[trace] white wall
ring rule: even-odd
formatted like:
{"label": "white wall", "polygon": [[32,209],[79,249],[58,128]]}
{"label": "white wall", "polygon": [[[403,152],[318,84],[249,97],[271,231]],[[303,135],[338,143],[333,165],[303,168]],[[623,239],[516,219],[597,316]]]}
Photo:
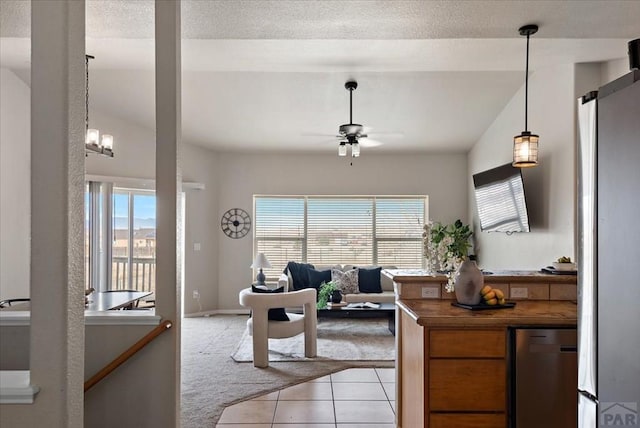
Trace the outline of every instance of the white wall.
{"label": "white wall", "polygon": [[[216,217],[218,210],[218,188],[219,184],[218,163],[218,155],[210,150],[187,144],[183,144],[183,174],[185,181],[192,181],[204,184],[205,188],[201,190],[190,190],[185,192],[186,198],[185,250],[184,313],[189,314],[213,309],[218,307],[218,289],[217,285],[218,259],[217,225],[220,221]],[[198,291],[200,296],[199,301],[192,298],[194,289]],[[200,250],[195,250],[195,244],[199,244]]]}
{"label": "white wall", "polygon": [[[171,427],[175,426],[169,420],[171,406],[158,406],[163,400],[167,400],[167,386],[166,377],[159,375],[165,368],[163,359],[158,357],[167,339],[168,332],[161,335],[87,392],[84,399],[85,421],[84,426],[93,428],[112,427]],[[89,379],[152,329],[150,325],[121,325],[97,324],[89,322],[85,327],[84,368],[85,378]],[[0,346],[0,370],[29,370],[29,343],[30,329],[28,325],[0,326],[0,335],[3,344],[11,342],[12,346]],[[8,416],[15,412],[26,410],[24,405],[3,405],[8,412]],[[8,422],[6,426],[15,426]],[[45,423],[36,426],[47,426]]]}
{"label": "white wall", "polygon": [[218,276],[219,298],[219,309],[239,308],[238,292],[251,284],[253,277],[250,267],[253,251],[252,233],[241,239],[232,239],[225,236],[220,229],[219,222],[221,215],[230,208],[240,208],[253,213],[253,194],[301,195],[429,195],[429,217],[436,221],[451,222],[458,218],[467,221],[467,163],[466,154],[374,155],[363,150],[362,156],[349,165],[349,159],[340,158],[334,153],[323,155],[267,155],[221,154],[218,163],[220,181],[219,186],[218,213],[211,218],[210,226],[216,229],[219,243],[219,272]]}
{"label": "white wall", "polygon": [[0,68],[0,299],[23,297],[29,297],[30,231],[30,95],[30,88],[11,71],[5,68]]}
{"label": "white wall", "polygon": [[[536,270],[551,263],[555,258],[565,255],[575,258],[574,245],[575,222],[574,218],[575,172],[575,122],[574,115],[576,98],[574,84],[574,65],[564,65],[538,71],[529,76],[529,129],[540,136],[539,166],[523,171],[531,228],[531,233],[512,234],[480,232],[472,188],[469,180],[469,206],[474,225],[476,250],[480,266],[489,270],[510,269],[529,269]],[[473,174],[512,161],[513,136],[524,130],[524,85],[502,111],[469,153],[469,178]]]}
{"label": "white wall", "polygon": [[[2,199],[0,218],[1,231],[0,286],[0,299],[29,296],[30,186],[30,88],[10,70],[1,67],[0,154],[0,195]],[[205,190],[186,190],[185,275],[185,313],[192,313],[217,308],[217,254],[216,227],[211,227],[211,222],[216,223],[217,203],[216,154],[209,150],[190,145],[183,144],[183,177],[186,182],[193,181],[205,184]],[[99,111],[91,110],[90,115],[91,126],[115,136],[115,158],[90,155],[86,158],[85,168],[87,174],[153,179],[155,175],[155,135],[154,131]],[[199,290],[201,296],[200,304],[191,298],[193,289]],[[192,245],[198,241],[202,249],[197,253]]]}
{"label": "white wall", "polygon": [[[217,155],[213,151],[184,143],[182,147],[182,163],[183,181],[202,183],[205,188],[201,190],[185,190],[185,227],[184,314],[190,314],[217,308],[217,287],[216,280],[218,260],[215,230],[211,225],[217,211]],[[114,135],[114,158],[91,155],[86,160],[86,174],[151,179],[155,178],[155,131],[137,125],[123,119],[108,115],[100,111],[91,112],[91,126]],[[192,299],[194,289],[200,292],[200,301]],[[200,251],[194,251],[194,243],[200,243]]]}
{"label": "white wall", "polygon": [[[471,174],[511,161],[512,139],[523,128],[523,88],[517,93],[470,152],[467,160],[464,154],[384,156],[365,153],[350,167],[347,159],[339,159],[334,155],[272,155],[220,154],[189,144],[183,146],[183,180],[204,183],[206,189],[186,192],[186,202],[184,310],[186,314],[209,310],[237,308],[237,292],[252,282],[251,260],[253,243],[250,236],[234,241],[220,232],[219,218],[228,208],[241,207],[252,213],[252,196],[258,194],[428,194],[430,198],[430,220],[449,222],[461,217],[463,221],[473,220],[481,266],[493,269],[538,269],[560,255],[575,256],[573,239],[575,227],[573,202],[574,188],[574,107],[576,97],[628,72],[627,59],[597,65],[563,66],[537,72],[530,77],[529,128],[541,135],[541,166],[524,172],[533,230],[530,234],[511,235],[479,233],[471,185]],[[9,70],[2,69],[1,149],[2,243],[0,298],[28,295],[29,225],[29,88]],[[90,155],[86,160],[87,174],[150,178],[155,176],[155,136],[153,131],[122,119],[91,110],[91,126],[114,135],[116,156],[112,159]],[[194,289],[200,291],[200,301],[192,299]],[[200,251],[193,250],[196,243],[200,244]]]}
{"label": "white wall", "polygon": [[[252,213],[253,194],[427,194],[430,198],[430,219],[449,222],[459,218],[467,222],[467,167],[465,154],[386,156],[374,155],[366,152],[350,166],[348,159],[340,159],[332,153],[327,155],[275,155],[265,156],[238,154],[218,154],[206,149],[186,144],[183,148],[183,175],[185,181],[195,181],[205,184],[205,190],[191,190],[186,192],[186,211],[184,309],[186,314],[218,309],[238,309],[237,292],[252,282],[251,262],[253,249],[251,236],[234,241],[222,234],[219,224],[222,213],[230,208],[241,207]],[[91,111],[91,125],[116,137],[116,157],[111,159],[92,155],[85,159],[87,174],[145,178],[153,178],[155,173],[155,141],[154,132],[119,118]],[[22,113],[28,132],[28,112],[29,92],[27,87],[12,74],[11,86],[21,88],[26,111]],[[24,178],[19,183],[29,183],[27,152],[20,155],[20,159],[25,159]],[[28,293],[28,280],[24,280],[20,293]],[[199,290],[200,302],[192,298],[193,290]],[[29,210],[27,206],[22,215],[28,222]],[[19,233],[28,244],[28,231]],[[25,259],[25,272],[28,272],[28,246]],[[196,243],[200,243],[200,251],[193,250]],[[3,83],[3,100],[7,92]],[[19,161],[15,158],[11,160],[15,164]]]}
{"label": "white wall", "polygon": [[[576,108],[579,97],[629,72],[627,58],[601,63],[569,64],[539,71],[531,75],[529,81],[529,126],[531,131],[540,135],[540,166],[530,169],[523,169],[532,232],[509,235],[498,233],[480,232],[471,182],[469,182],[469,215],[474,224],[476,249],[481,267],[488,269],[538,269],[549,264],[559,257],[565,255],[575,258],[576,244],[576,191],[575,162],[577,138]],[[522,131],[524,108],[524,85],[502,111],[469,153],[469,175],[512,161],[512,137]]]}
{"label": "white wall", "polygon": [[612,81],[630,72],[629,65],[629,61],[627,57],[623,59],[614,60],[602,63],[601,72],[601,77],[600,84],[603,85]]}
{"label": "white wall", "polygon": [[107,133],[114,136],[114,148],[115,156],[110,158],[91,153],[86,157],[85,168],[87,174],[155,179],[155,131],[142,127],[123,119],[106,114],[104,112],[91,110],[90,115],[90,127],[99,129],[101,133]]}

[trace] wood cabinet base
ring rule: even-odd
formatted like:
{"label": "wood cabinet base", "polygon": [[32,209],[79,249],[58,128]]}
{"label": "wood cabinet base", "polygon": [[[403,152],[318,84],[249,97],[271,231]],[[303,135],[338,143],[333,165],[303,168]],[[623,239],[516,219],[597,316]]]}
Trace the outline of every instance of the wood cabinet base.
{"label": "wood cabinet base", "polygon": [[431,413],[429,427],[434,428],[504,428],[506,424],[506,418],[505,414],[447,414]]}

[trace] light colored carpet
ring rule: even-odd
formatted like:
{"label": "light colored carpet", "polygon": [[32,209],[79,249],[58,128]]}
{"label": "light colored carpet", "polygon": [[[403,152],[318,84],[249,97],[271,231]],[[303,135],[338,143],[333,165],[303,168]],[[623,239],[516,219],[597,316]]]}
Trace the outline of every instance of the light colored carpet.
{"label": "light colored carpet", "polygon": [[[304,338],[302,334],[291,338],[279,339],[269,339],[269,361],[308,361],[327,360],[388,361],[393,361],[395,357],[395,338],[388,329],[388,321],[384,319],[345,319],[324,319],[319,321],[317,329],[317,358],[305,358],[304,353]],[[237,362],[253,362],[252,338],[247,329],[239,343],[238,347],[231,356]]]}
{"label": "light colored carpet", "polygon": [[182,357],[181,423],[183,428],[214,428],[224,408],[232,404],[296,384],[352,367],[394,367],[394,361],[339,361],[326,359],[314,361],[271,362],[269,368],[257,369],[251,364],[235,362],[230,356],[235,349],[246,328],[246,316],[228,315],[219,315],[206,318],[186,318],[182,320]]}

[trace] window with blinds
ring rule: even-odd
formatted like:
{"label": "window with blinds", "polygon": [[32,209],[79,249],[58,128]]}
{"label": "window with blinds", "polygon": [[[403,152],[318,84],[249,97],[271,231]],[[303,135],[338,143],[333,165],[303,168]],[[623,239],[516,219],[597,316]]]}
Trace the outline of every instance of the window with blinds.
{"label": "window with blinds", "polygon": [[268,280],[276,280],[289,260],[317,265],[348,264],[361,265],[393,265],[399,268],[419,268],[423,266],[422,247],[422,230],[427,209],[427,196],[394,197],[378,196],[357,197],[327,196],[254,196],[255,213],[254,248],[256,253],[263,252],[273,267],[263,270]]}

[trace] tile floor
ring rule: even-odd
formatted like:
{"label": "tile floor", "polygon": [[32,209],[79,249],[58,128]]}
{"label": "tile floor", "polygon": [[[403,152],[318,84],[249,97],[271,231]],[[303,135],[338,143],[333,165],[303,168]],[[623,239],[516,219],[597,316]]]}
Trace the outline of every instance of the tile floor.
{"label": "tile floor", "polygon": [[395,428],[395,368],[354,368],[342,371],[301,384],[290,387],[228,407],[224,411],[217,426],[219,428],[380,428]]}

